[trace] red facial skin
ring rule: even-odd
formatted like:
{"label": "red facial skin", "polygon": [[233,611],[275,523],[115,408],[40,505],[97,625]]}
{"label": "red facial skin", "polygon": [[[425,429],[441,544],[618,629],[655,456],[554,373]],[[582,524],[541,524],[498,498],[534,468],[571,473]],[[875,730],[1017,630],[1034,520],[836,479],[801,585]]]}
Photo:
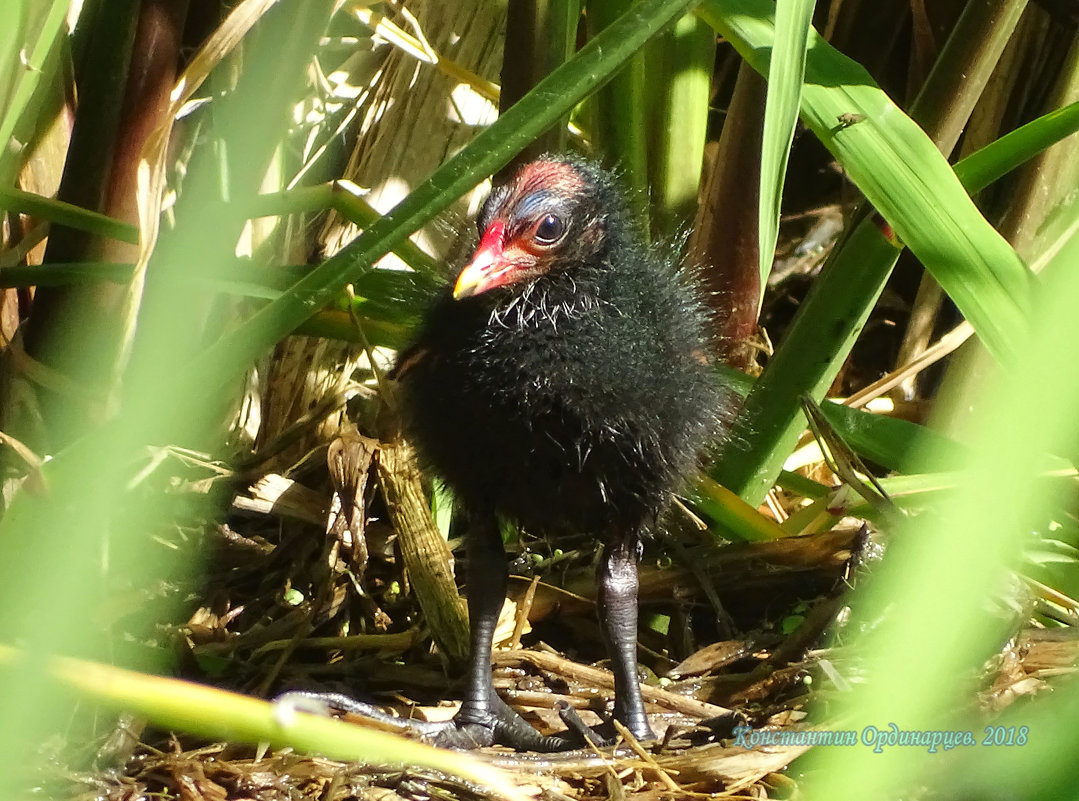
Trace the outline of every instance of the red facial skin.
{"label": "red facial skin", "polygon": [[521,198],[540,189],[551,190],[569,195],[582,191],[584,185],[578,173],[565,163],[538,161],[525,166],[515,177],[509,193],[499,206],[493,220],[484,232],[479,245],[471,260],[459,274],[453,293],[454,299],[461,299],[524,280],[545,273],[556,254],[558,244],[548,245],[536,240],[535,233],[544,216],[531,220],[526,229],[507,237],[507,231],[517,229],[513,215]]}

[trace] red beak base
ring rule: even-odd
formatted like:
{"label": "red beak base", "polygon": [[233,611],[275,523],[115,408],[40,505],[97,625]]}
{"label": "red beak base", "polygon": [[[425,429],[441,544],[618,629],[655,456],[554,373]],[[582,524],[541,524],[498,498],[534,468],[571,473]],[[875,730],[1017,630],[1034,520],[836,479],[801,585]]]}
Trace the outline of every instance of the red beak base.
{"label": "red beak base", "polygon": [[514,263],[505,257],[505,224],[500,221],[494,221],[485,231],[471,261],[463,268],[458,277],[453,292],[454,299],[460,299],[480,294],[496,287],[511,283],[514,279]]}

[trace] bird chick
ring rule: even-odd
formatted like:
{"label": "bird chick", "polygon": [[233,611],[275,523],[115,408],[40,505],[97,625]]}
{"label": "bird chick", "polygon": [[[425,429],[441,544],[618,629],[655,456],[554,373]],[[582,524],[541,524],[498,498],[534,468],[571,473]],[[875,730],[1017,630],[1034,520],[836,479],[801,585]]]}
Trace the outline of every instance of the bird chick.
{"label": "bird chick", "polygon": [[398,369],[405,429],[426,469],[449,486],[467,517],[471,654],[463,706],[455,719],[429,739],[452,746],[502,744],[528,750],[557,750],[582,744],[580,736],[541,736],[495,695],[490,672],[493,630],[506,593],[507,567],[497,521],[509,520],[538,535],[590,532],[604,544],[597,573],[599,615],[615,678],[614,716],[641,740],[654,737],[643,705],[636,669],[638,543],[696,467],[702,447],[716,432],[721,393],[710,361],[709,320],[694,288],[658,247],[646,248],[633,227],[615,177],[590,161],[548,156],[523,166],[511,181],[493,190],[478,218],[480,245],[453,285],[428,311],[414,346],[400,357]]}

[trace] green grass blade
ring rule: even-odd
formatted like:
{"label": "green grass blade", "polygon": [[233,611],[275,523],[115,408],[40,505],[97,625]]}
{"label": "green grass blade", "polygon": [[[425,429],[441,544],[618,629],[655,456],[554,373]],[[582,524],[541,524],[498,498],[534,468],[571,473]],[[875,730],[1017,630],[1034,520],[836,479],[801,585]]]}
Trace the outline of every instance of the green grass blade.
{"label": "green grass blade", "polygon": [[[617,168],[628,191],[627,197],[633,216],[647,237],[649,233],[648,198],[647,108],[644,52],[636,52],[619,68],[609,82],[593,95],[588,104],[590,108],[591,141],[599,155],[611,166]],[[587,0],[585,20],[591,37],[604,30],[635,4],[629,0]]]}
{"label": "green grass blade", "polygon": [[651,198],[650,208],[653,238],[658,241],[674,241],[690,226],[696,212],[706,138],[716,47],[714,31],[695,15],[689,14],[678,20],[670,31],[650,42],[647,61],[650,113],[648,123],[648,163]]}
{"label": "green grass blade", "polygon": [[783,188],[788,159],[798,118],[805,67],[806,49],[815,4],[814,0],[777,0],[775,42],[769,59],[767,72],[768,88],[763,127],[758,215],[760,284],[762,297],[772,265],[778,234]]}
{"label": "green grass blade", "polygon": [[[550,72],[570,59],[576,49],[577,35],[581,14],[581,0],[527,0],[507,4],[506,35],[503,50],[499,110],[506,110],[519,100]],[[548,152],[563,152],[566,148],[569,117],[568,113],[546,131],[538,136],[519,154],[518,163],[524,163]]]}
{"label": "green grass blade", "polygon": [[[967,452],[957,443],[931,429],[906,420],[874,414],[833,402],[825,402],[820,405],[821,412],[849,446],[860,456],[892,471],[915,473],[927,470],[929,466],[925,461],[926,449],[932,447],[937,454],[948,454],[953,461],[958,461]],[[938,462],[935,469],[942,469]]]}
{"label": "green grass blade", "polygon": [[765,516],[722,485],[707,477],[702,477],[695,485],[691,496],[699,511],[715,525],[721,526],[723,534],[732,540],[743,542],[758,542],[784,538],[788,534],[773,520]]}
{"label": "green grass blade", "polygon": [[136,226],[97,212],[82,208],[73,204],[54,199],[46,198],[36,194],[10,187],[0,188],[0,209],[27,214],[55,224],[132,244],[138,244],[138,230]]}
{"label": "green grass blade", "polygon": [[986,187],[1001,177],[1063,139],[1079,130],[1079,102],[1075,102],[1048,113],[1012,131],[955,164],[955,172],[962,183],[972,194]]}

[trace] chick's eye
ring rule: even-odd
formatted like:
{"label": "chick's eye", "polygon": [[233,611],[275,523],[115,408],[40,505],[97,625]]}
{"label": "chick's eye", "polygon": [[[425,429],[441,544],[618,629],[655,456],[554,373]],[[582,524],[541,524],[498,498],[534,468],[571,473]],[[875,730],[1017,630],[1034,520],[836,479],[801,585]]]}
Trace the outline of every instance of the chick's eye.
{"label": "chick's eye", "polygon": [[559,217],[550,213],[542,219],[536,226],[534,233],[534,238],[537,243],[544,245],[550,245],[555,243],[562,237],[565,232],[566,228],[564,221]]}

